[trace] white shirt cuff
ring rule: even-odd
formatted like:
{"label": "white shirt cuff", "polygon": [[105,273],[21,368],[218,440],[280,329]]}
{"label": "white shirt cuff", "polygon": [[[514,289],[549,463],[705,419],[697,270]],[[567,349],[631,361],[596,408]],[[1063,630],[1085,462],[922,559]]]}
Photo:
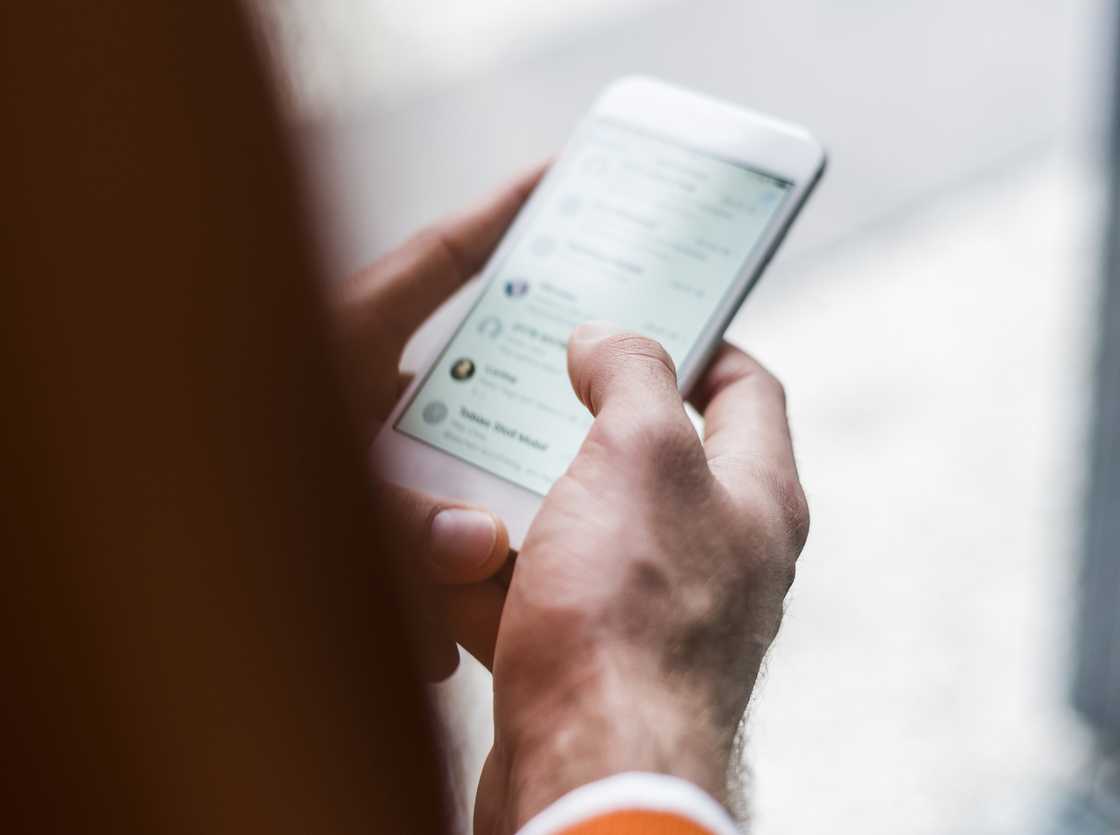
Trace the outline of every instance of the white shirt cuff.
{"label": "white shirt cuff", "polygon": [[710,796],[690,782],[660,774],[631,772],[614,775],[578,788],[563,796],[534,817],[519,831],[518,835],[550,835],[594,818],[618,811],[648,811],[674,814],[710,831],[715,835],[740,835],[739,829],[723,807]]}

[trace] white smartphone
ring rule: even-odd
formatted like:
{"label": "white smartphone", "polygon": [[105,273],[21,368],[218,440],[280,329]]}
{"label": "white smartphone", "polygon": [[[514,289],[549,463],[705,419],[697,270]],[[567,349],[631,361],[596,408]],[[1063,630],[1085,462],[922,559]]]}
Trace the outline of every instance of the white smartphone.
{"label": "white smartphone", "polygon": [[506,521],[513,549],[519,549],[541,501],[577,453],[593,420],[572,391],[566,368],[566,345],[573,328],[588,320],[607,320],[659,340],[676,363],[681,390],[686,392],[703,369],[743,299],[765,267],[825,168],[825,151],[807,130],[648,78],[634,77],[613,82],[600,96],[517,217],[481,275],[482,289],[469,312],[413,381],[376,438],[373,448],[375,468],[387,481],[488,507]]}

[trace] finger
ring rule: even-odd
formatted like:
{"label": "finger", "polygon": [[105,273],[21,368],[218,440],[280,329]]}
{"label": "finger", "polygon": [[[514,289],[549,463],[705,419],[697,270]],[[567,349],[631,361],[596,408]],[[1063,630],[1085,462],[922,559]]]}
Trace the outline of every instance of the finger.
{"label": "finger", "polygon": [[544,172],[543,164],[518,179],[478,208],[433,225],[359,273],[343,287],[342,308],[352,334],[369,334],[380,351],[391,350],[398,356],[412,334],[436,307],[482,268]]}
{"label": "finger", "polygon": [[704,448],[712,473],[734,493],[738,487],[756,482],[760,476],[796,486],[797,473],[787,415],[784,389],[778,380],[758,362],[734,346],[724,342],[690,397],[690,401],[705,416]]}
{"label": "finger", "polygon": [[654,341],[604,322],[591,322],[580,326],[573,333],[568,345],[568,368],[573,388],[577,396],[596,418],[615,412],[631,420],[639,420],[650,416],[673,425],[688,424],[677,386],[675,365],[665,350]]}
{"label": "finger", "polygon": [[436,590],[440,597],[448,626],[456,641],[488,669],[492,669],[494,652],[506,591],[495,578],[481,583],[459,586],[441,586]]}
{"label": "finger", "polygon": [[392,518],[404,553],[417,559],[426,578],[435,583],[452,584],[474,583],[486,579],[498,571],[506,561],[509,547],[508,533],[502,521],[488,511],[460,502],[437,499],[423,493],[391,485],[382,485],[379,489],[379,505],[387,518]]}
{"label": "finger", "polygon": [[595,480],[624,466],[654,467],[658,473],[673,471],[678,485],[695,486],[689,475],[709,477],[698,438],[685,412],[677,384],[674,362],[657,342],[631,332],[625,332],[608,323],[592,322],[577,328],[569,342],[568,367],[574,391],[596,419],[572,467],[571,473],[586,472]]}

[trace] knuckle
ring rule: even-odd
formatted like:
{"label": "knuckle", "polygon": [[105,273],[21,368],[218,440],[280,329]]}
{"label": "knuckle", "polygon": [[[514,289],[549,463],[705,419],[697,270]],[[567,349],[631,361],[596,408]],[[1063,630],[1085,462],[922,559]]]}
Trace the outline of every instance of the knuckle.
{"label": "knuckle", "polygon": [[771,372],[763,368],[757,372],[760,385],[784,408],[788,401],[786,388],[782,381]]}
{"label": "knuckle", "polygon": [[745,541],[754,543],[752,550],[755,555],[756,567],[769,575],[773,573],[783,581],[787,589],[792,584],[796,562],[807,540],[810,523],[810,512],[804,492],[798,480],[789,475],[763,474],[758,480],[758,490],[747,504],[741,518],[743,526],[742,533]]}
{"label": "knuckle", "polygon": [[408,244],[415,252],[428,253],[442,251],[441,236],[437,227],[433,223],[423,227],[414,233]]}
{"label": "knuckle", "polygon": [[414,235],[413,240],[414,244],[423,249],[443,249],[443,236],[439,227],[435,224],[428,224],[417,231]]}
{"label": "knuckle", "polygon": [[803,489],[797,478],[783,477],[773,479],[772,489],[777,505],[778,517],[788,535],[796,553],[800,552],[807,540],[810,524],[810,513],[808,503]]}
{"label": "knuckle", "polygon": [[448,238],[443,227],[437,224],[429,224],[414,235],[412,243],[418,258],[421,262],[434,262],[440,264],[459,281],[463,281],[468,277],[463,269],[462,260]]}

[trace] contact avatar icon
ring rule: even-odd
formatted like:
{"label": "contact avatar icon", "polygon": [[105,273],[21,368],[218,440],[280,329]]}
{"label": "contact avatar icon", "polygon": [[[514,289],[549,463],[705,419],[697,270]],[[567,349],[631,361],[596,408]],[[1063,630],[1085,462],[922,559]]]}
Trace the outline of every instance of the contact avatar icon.
{"label": "contact avatar icon", "polygon": [[422,411],[422,417],[424,421],[430,425],[435,425],[441,423],[448,415],[448,407],[441,401],[432,401],[425,406]]}
{"label": "contact avatar icon", "polygon": [[459,358],[452,366],[450,372],[452,378],[458,381],[464,381],[470,378],[474,375],[476,367],[474,362],[468,358]]}
{"label": "contact avatar icon", "polygon": [[526,279],[518,278],[506,281],[504,285],[504,292],[507,297],[516,299],[524,297],[529,291],[529,283]]}
{"label": "contact avatar icon", "polygon": [[493,339],[498,338],[502,332],[503,326],[501,320],[495,316],[488,316],[481,320],[477,326],[477,332]]}

